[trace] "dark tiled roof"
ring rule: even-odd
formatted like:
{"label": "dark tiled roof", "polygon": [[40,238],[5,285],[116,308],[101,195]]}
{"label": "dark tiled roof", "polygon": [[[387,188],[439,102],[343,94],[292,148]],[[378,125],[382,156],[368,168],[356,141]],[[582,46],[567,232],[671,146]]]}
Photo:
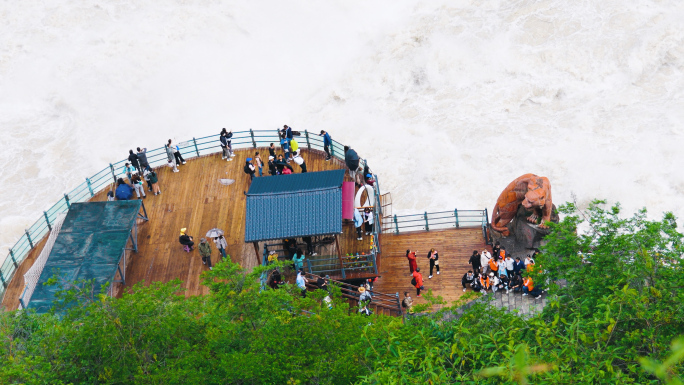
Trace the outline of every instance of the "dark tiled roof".
{"label": "dark tiled roof", "polygon": [[338,233],[342,232],[342,192],[341,188],[345,171],[341,170],[328,171],[255,178],[247,195],[245,237],[246,242],[280,239],[295,237],[319,235]]}

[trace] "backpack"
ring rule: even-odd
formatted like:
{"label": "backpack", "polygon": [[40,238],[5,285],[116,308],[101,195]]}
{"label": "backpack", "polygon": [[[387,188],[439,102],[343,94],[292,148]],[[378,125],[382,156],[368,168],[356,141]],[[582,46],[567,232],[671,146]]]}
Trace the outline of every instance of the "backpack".
{"label": "backpack", "polygon": [[250,173],[251,175],[251,167],[250,169],[249,164],[246,164],[244,168],[244,172],[249,175]]}
{"label": "backpack", "polygon": [[414,287],[417,283],[416,279],[414,276],[411,281],[411,283]]}

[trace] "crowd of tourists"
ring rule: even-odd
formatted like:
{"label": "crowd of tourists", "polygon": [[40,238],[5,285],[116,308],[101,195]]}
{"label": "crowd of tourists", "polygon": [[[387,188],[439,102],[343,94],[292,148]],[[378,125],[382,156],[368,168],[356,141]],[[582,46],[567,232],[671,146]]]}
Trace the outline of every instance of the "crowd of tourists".
{"label": "crowd of tourists", "polygon": [[524,296],[530,295],[536,298],[541,298],[542,291],[539,285],[535,286],[533,278],[524,273],[534,270],[536,266],[533,256],[529,255],[523,261],[519,257],[513,258],[500,243],[496,242],[493,248],[493,255],[486,250],[479,253],[475,249],[468,262],[473,268],[463,275],[461,282],[464,293],[468,288],[486,295],[488,291],[494,292],[503,291],[507,294],[514,293],[520,293]]}

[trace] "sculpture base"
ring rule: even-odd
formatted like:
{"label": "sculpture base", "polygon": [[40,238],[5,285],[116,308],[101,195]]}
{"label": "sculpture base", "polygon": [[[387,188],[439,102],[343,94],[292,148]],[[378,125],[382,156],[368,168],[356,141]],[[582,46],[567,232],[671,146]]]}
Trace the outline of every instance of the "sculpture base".
{"label": "sculpture base", "polygon": [[[522,260],[528,254],[530,254],[544,245],[544,237],[549,234],[550,230],[541,228],[536,224],[530,223],[526,220],[532,213],[525,210],[521,204],[515,217],[507,226],[511,234],[507,237],[503,237],[498,231],[491,231],[493,242],[500,242],[513,257],[520,257]],[[551,221],[556,223],[560,220],[554,204],[551,217]]]}

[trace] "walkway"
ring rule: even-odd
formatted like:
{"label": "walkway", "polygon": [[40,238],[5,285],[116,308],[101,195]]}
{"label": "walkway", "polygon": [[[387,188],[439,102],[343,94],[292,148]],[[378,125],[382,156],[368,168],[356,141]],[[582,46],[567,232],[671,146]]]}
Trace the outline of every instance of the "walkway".
{"label": "walkway", "polygon": [[[415,304],[424,303],[424,299],[415,297],[415,289],[410,283],[411,279],[406,254],[406,249],[417,250],[417,263],[423,275],[425,289],[432,289],[434,294],[441,296],[447,301],[447,306],[451,305],[463,295],[461,283],[461,278],[471,267],[468,262],[473,250],[482,251],[486,246],[491,252],[491,248],[485,245],[480,227],[429,231],[412,232],[397,235],[393,234],[381,234],[382,257],[379,266],[379,273],[380,277],[375,284],[374,289],[384,293],[392,294],[398,292],[403,299],[403,291],[408,291],[413,299]],[[441,274],[435,274],[432,279],[428,279],[429,271],[429,264],[427,255],[430,248],[434,248],[438,251]]]}
{"label": "walkway", "polygon": [[[237,150],[233,162],[221,160],[220,153],[188,160],[187,164],[179,167],[180,173],[173,173],[169,167],[163,167],[157,170],[162,194],[158,196],[148,195],[144,202],[150,221],[140,224],[139,243],[139,253],[132,253],[128,266],[126,281],[128,287],[144,280],[148,284],[155,281],[166,282],[176,279],[181,279],[186,296],[208,294],[208,288],[201,285],[200,274],[209,268],[202,263],[197,249],[187,254],[178,242],[179,229],[186,226],[188,234],[194,237],[196,244],[210,228],[218,227],[225,231],[228,245],[227,252],[233,261],[250,270],[258,263],[253,245],[244,243],[245,209],[245,192],[249,187],[248,176],[242,171],[246,158],[253,157],[255,151],[259,150],[262,159],[268,160],[268,148]],[[40,252],[45,241],[41,241],[40,247],[36,247],[20,266],[8,289],[2,305],[11,310],[16,309],[24,286],[23,275],[33,263]],[[335,159],[325,162],[325,153],[315,150],[302,150],[309,171],[320,171],[344,168],[343,162]],[[343,252],[357,252],[356,247],[361,247],[352,239],[342,236],[340,241]],[[106,191],[100,191],[91,201],[106,201]],[[235,179],[235,183],[226,187],[218,182],[224,178]],[[217,262],[217,252],[212,241],[212,262]],[[274,212],[274,223],[282,219]],[[293,163],[294,172],[299,172],[299,167]]]}

